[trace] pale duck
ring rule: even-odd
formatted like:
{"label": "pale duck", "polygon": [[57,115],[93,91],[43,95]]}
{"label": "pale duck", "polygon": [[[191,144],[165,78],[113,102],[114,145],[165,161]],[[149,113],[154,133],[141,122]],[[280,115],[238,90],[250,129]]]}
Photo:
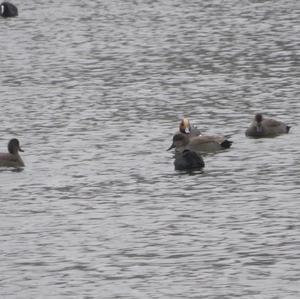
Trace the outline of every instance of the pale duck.
{"label": "pale duck", "polygon": [[223,136],[213,135],[201,135],[193,137],[190,137],[186,134],[179,133],[174,135],[172,144],[168,150],[175,148],[175,152],[182,152],[186,149],[193,151],[197,153],[211,153],[219,151],[225,149],[230,148],[232,141],[227,140]]}
{"label": "pale duck", "polygon": [[210,153],[219,151],[225,149],[230,148],[232,141],[230,141],[224,136],[220,135],[202,134],[198,128],[192,126],[187,118],[182,118],[184,119],[180,122],[179,129],[179,133],[177,133],[173,136],[173,140],[172,144],[168,150],[175,148],[175,152],[183,152],[184,149],[188,149],[197,153]]}
{"label": "pale duck", "polygon": [[252,123],[247,129],[245,133],[248,137],[262,138],[263,137],[273,137],[278,135],[283,134],[289,133],[290,127],[283,122],[270,118],[265,118],[261,113],[257,113],[259,114],[256,114]]}
{"label": "pale duck", "polygon": [[23,161],[19,154],[19,151],[23,152],[23,151],[20,146],[19,140],[15,138],[14,138],[10,140],[8,144],[8,153],[0,153],[0,167],[14,167],[16,168],[25,166]]}

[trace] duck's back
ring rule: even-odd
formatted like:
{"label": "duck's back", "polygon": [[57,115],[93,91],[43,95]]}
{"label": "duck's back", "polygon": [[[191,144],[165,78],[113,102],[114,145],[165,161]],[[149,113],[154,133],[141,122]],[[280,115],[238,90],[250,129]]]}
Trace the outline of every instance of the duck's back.
{"label": "duck's back", "polygon": [[177,155],[174,162],[175,168],[177,170],[187,170],[200,169],[204,167],[205,165],[203,160],[201,156],[194,152],[189,150],[184,150],[183,152]]}
{"label": "duck's back", "polygon": [[[199,136],[191,137],[189,140],[188,149],[198,152],[213,152],[221,150],[230,147],[232,142],[230,141],[227,141],[226,138],[222,136],[218,135],[208,135],[204,134]],[[228,143],[229,144],[226,144],[226,140]]]}
{"label": "duck's back", "polygon": [[289,127],[284,123],[280,121],[272,119],[268,118],[270,119],[264,119],[262,122],[262,126],[265,132],[265,134],[270,135],[276,135],[281,134],[288,133],[289,129]]}

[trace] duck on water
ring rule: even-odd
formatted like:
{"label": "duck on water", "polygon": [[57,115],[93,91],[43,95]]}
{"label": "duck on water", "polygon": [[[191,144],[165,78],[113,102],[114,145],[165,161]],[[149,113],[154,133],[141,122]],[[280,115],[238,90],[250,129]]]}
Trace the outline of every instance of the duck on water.
{"label": "duck on water", "polygon": [[191,151],[199,153],[211,153],[219,151],[225,149],[230,148],[233,142],[229,140],[224,136],[220,135],[202,134],[198,128],[192,126],[187,118],[184,118],[180,123],[179,128],[179,132],[174,135],[172,144],[168,150],[175,148],[175,152],[181,152],[185,149],[191,150]]}
{"label": "duck on water", "polygon": [[198,170],[202,169],[205,165],[205,164],[202,157],[198,154],[194,152],[187,149],[184,150],[184,151],[175,155],[175,160],[174,162],[175,170],[187,170],[189,171],[194,170]]}
{"label": "duck on water", "polygon": [[25,165],[18,151],[23,152],[23,150],[20,146],[19,140],[15,138],[14,138],[10,140],[8,144],[8,153],[0,153],[0,167],[16,167],[14,168],[24,167]]}
{"label": "duck on water", "polygon": [[2,2],[0,5],[0,16],[5,17],[3,18],[14,17],[18,16],[18,11],[17,7],[13,4],[9,2]]}
{"label": "duck on water", "polygon": [[270,118],[268,118],[264,117],[261,113],[257,113],[259,114],[256,114],[253,121],[250,126],[246,129],[245,135],[249,137],[259,138],[268,137],[274,137],[283,134],[287,134],[290,130],[290,126],[286,125],[284,122]]}

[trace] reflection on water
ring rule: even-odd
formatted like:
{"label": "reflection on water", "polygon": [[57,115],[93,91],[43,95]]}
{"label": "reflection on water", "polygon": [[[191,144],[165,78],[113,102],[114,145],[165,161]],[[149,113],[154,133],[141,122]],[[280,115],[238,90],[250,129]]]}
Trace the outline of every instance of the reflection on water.
{"label": "reflection on water", "polygon": [[[1,20],[1,126],[1,151],[5,151],[7,141],[14,136],[19,139],[25,151],[22,155],[26,165],[24,171],[1,170],[1,253],[0,295],[5,298],[99,298],[142,298],[298,298],[300,293],[298,260],[299,238],[299,100],[299,32],[298,1],[209,1],[87,1],[79,5],[76,1],[59,2],[55,0],[45,3],[25,1],[18,5],[19,18]],[[174,171],[172,153],[166,151],[183,115],[188,116],[201,131],[229,135],[234,142],[231,149],[204,157],[206,166],[203,172],[186,173]],[[258,110],[292,125],[291,133],[276,138],[255,140],[244,137],[245,130]]]}

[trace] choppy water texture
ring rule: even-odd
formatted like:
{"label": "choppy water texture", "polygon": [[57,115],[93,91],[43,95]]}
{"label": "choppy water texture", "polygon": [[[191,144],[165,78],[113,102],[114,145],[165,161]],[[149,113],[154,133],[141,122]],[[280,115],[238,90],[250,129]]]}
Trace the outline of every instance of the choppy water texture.
{"label": "choppy water texture", "polygon": [[[296,0],[258,1],[198,1],[194,0],[138,1],[74,1],[26,1],[13,2],[19,7],[19,18],[0,19],[0,47],[1,151],[5,151],[8,139],[18,137],[25,151],[23,157],[27,168],[18,172],[5,169],[0,172],[1,187],[0,244],[0,298],[237,298],[300,298],[300,274],[299,151],[300,145],[299,62],[300,2]],[[193,123],[205,132],[229,134],[234,142],[232,149],[204,157],[206,167],[203,172],[187,173],[174,171],[172,153],[166,151],[183,115],[188,116]],[[290,134],[274,138],[255,140],[244,137],[244,133],[254,114],[259,111],[284,121],[292,126]]]}

